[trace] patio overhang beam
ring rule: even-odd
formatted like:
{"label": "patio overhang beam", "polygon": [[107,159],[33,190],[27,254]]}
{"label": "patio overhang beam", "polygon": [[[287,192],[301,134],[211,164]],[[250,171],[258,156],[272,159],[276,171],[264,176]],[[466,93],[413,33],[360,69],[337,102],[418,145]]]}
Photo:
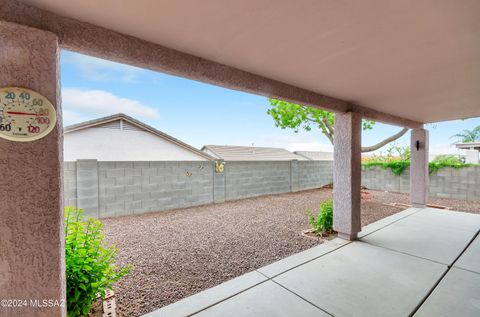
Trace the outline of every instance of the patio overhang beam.
{"label": "patio overhang beam", "polygon": [[422,123],[372,109],[291,85],[192,55],[185,53],[88,23],[61,16],[14,0],[6,0],[0,8],[0,19],[55,33],[62,48],[93,56],[182,77],[232,89],[256,94],[320,108],[339,113],[352,112],[357,112],[364,118],[409,128],[422,128]]}

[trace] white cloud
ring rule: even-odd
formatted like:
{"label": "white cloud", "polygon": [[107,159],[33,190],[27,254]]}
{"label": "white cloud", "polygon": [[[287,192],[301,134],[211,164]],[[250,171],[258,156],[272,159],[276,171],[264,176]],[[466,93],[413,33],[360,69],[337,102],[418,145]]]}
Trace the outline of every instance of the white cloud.
{"label": "white cloud", "polygon": [[131,83],[138,82],[140,77],[146,70],[139,68],[124,64],[80,54],[75,53],[71,53],[64,56],[62,62],[74,65],[85,79],[95,81],[108,81],[117,82],[119,81]]}
{"label": "white cloud", "polygon": [[62,107],[63,117],[63,121],[65,125],[86,121],[93,118],[93,117],[86,116],[80,113],[66,109]]}
{"label": "white cloud", "polygon": [[157,110],[136,100],[120,97],[106,91],[100,90],[84,90],[76,88],[64,88],[62,91],[62,104],[65,124],[70,124],[94,118],[120,113],[124,113],[136,118],[158,118],[159,114]]}

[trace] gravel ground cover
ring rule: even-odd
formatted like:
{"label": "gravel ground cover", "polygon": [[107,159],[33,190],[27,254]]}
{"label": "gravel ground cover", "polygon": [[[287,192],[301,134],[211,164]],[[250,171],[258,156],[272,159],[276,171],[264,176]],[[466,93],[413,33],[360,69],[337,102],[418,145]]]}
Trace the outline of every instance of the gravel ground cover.
{"label": "gravel ground cover", "polygon": [[[314,190],[233,201],[215,205],[209,205],[142,215],[103,219],[107,240],[117,246],[119,250],[118,260],[121,264],[130,263],[135,266],[134,271],[117,284],[115,290],[118,316],[138,316],[146,313],[285,257],[316,245],[324,241],[301,235],[301,231],[309,227],[305,214],[306,207],[316,212],[321,201],[333,195],[331,189]],[[389,203],[408,203],[408,195],[367,190],[362,195],[362,226],[405,209],[383,205]],[[431,199],[431,203],[447,206],[457,210],[480,213],[480,202],[470,202],[446,199]]]}

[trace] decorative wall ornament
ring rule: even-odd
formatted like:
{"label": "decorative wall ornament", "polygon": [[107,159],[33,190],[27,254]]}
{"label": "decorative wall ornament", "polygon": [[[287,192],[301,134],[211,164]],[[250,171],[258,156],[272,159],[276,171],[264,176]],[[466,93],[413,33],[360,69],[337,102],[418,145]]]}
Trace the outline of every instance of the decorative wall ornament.
{"label": "decorative wall ornament", "polygon": [[215,172],[218,173],[223,173],[224,171],[225,166],[225,162],[221,161],[216,161],[215,164]]}

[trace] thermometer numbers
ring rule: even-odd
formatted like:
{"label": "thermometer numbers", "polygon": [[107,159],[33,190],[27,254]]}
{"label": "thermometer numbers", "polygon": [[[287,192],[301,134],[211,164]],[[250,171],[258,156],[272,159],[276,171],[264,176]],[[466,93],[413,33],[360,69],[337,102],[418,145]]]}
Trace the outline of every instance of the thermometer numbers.
{"label": "thermometer numbers", "polygon": [[47,99],[36,92],[27,89],[15,87],[0,88],[0,137],[10,140],[17,141],[32,141],[41,138],[46,135],[54,128],[56,121],[56,113],[54,107]]}

